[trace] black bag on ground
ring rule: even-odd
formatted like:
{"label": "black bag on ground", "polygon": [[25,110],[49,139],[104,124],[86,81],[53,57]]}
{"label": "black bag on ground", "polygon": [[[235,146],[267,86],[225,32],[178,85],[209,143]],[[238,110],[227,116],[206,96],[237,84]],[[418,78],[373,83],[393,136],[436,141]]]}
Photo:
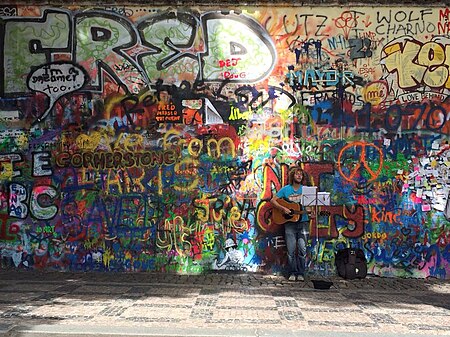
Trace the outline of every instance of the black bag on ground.
{"label": "black bag on ground", "polygon": [[361,279],[366,277],[367,273],[367,263],[364,252],[360,249],[349,248],[345,248],[338,251],[335,256],[335,262],[337,270],[339,276],[345,279],[353,279],[357,278]]}

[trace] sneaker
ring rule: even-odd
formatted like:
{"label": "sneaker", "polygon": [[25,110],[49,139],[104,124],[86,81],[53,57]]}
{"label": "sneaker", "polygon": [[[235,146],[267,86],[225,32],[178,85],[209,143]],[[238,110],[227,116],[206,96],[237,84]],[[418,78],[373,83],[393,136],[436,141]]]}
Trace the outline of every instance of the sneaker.
{"label": "sneaker", "polygon": [[297,281],[304,281],[305,280],[303,276],[302,275],[298,275],[297,277]]}
{"label": "sneaker", "polygon": [[290,281],[296,281],[296,276],[293,274],[291,274],[288,279]]}

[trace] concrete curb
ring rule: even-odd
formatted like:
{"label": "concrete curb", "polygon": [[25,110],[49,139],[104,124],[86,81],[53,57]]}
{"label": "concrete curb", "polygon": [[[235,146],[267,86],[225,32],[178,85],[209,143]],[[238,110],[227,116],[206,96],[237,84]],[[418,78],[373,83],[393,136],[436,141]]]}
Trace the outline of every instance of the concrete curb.
{"label": "concrete curb", "polygon": [[[103,337],[134,336],[163,337],[296,337],[300,336],[305,337],[380,337],[380,333],[342,332],[297,330],[279,329],[275,330],[255,328],[256,329],[245,329],[239,328],[231,330],[229,329],[207,328],[188,328],[184,329],[176,328],[151,328],[138,326],[131,329],[127,327],[93,326],[75,325],[37,325],[32,327],[22,326],[16,326],[5,333],[0,332],[0,336],[5,337],[41,337],[45,336],[58,337],[94,337],[98,336]],[[383,337],[419,337],[436,336],[433,334],[399,334],[383,334]]]}

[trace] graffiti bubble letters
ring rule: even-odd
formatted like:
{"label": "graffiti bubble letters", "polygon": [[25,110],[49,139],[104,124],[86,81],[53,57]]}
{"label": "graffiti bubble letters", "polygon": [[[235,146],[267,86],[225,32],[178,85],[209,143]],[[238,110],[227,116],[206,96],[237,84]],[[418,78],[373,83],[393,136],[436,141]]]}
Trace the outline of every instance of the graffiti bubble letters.
{"label": "graffiti bubble letters", "polygon": [[372,42],[370,39],[366,38],[361,38],[363,39],[349,39],[350,54],[350,58],[353,60],[363,58],[368,58],[372,57],[373,52],[372,54],[371,47]]}
{"label": "graffiti bubble letters", "polygon": [[[230,13],[223,14],[219,11],[212,11],[201,14],[178,11],[162,11],[147,17],[137,24],[119,15],[98,11],[84,11],[73,15],[73,23],[67,11],[51,10],[43,10],[42,18],[14,18],[5,20],[5,28],[0,33],[0,39],[4,52],[0,57],[1,64],[7,64],[13,69],[18,69],[14,74],[6,73],[1,75],[0,95],[15,95],[26,91],[26,84],[23,80],[31,68],[40,67],[37,73],[32,74],[36,81],[30,85],[55,100],[57,92],[61,95],[70,90],[61,88],[83,84],[81,72],[76,82],[68,82],[65,78],[56,82],[40,80],[39,76],[50,74],[50,70],[62,70],[57,76],[71,75],[67,72],[73,65],[52,66],[46,70],[39,66],[44,63],[51,63],[58,53],[63,51],[89,74],[89,81],[85,84],[88,88],[101,91],[105,81],[113,81],[132,92],[149,83],[149,78],[158,78],[162,70],[167,78],[178,76],[179,68],[184,69],[206,82],[221,82],[225,79],[235,82],[255,83],[267,78],[276,65],[277,53],[273,40],[263,26],[253,18],[244,14]],[[19,52],[26,53],[24,57],[18,58],[16,48],[4,48],[11,43],[19,40],[25,45],[30,45],[29,51],[24,48]],[[55,39],[49,42],[41,38],[46,30],[54,31]],[[104,78],[107,73],[111,79]]]}
{"label": "graffiti bubble letters", "polygon": [[159,151],[134,152],[127,152],[123,153],[118,151],[112,152],[93,152],[89,151],[80,153],[78,152],[74,153],[64,152],[57,154],[55,161],[56,166],[61,168],[68,167],[72,167],[79,168],[83,167],[97,170],[126,168],[135,167],[142,167],[169,166],[175,163],[177,156],[176,152],[172,150]]}
{"label": "graffiti bubble letters", "polygon": [[38,68],[28,76],[27,83],[29,89],[40,92],[48,96],[50,100],[48,109],[37,118],[37,122],[41,122],[49,113],[58,99],[64,95],[77,90],[83,87],[87,79],[83,70],[72,63],[60,63],[56,63],[46,64]]}
{"label": "graffiti bubble letters", "polygon": [[395,40],[384,47],[383,51],[386,55],[380,60],[390,74],[397,73],[398,86],[403,89],[414,89],[420,86],[428,86],[431,88],[439,89],[443,88],[450,89],[449,64],[448,60],[450,52],[450,39],[441,37],[436,37],[432,40],[423,44],[415,40],[403,38]]}
{"label": "graffiti bubble letters", "polygon": [[286,78],[288,82],[290,87],[294,90],[301,89],[302,86],[309,88],[316,87],[320,85],[325,87],[332,86],[337,86],[339,82],[343,85],[353,85],[354,83],[352,79],[354,78],[354,74],[350,71],[346,71],[340,72],[334,69],[322,71],[317,69],[308,69],[305,71],[299,70],[293,71],[293,67],[289,67],[289,73],[286,74]]}
{"label": "graffiti bubble letters", "polygon": [[26,204],[28,199],[28,191],[22,184],[16,183],[12,183],[9,187],[9,216],[16,218],[25,219],[30,211],[33,217],[42,220],[48,220],[53,218],[58,212],[58,207],[52,203],[57,195],[57,191],[54,187],[45,185],[37,186],[33,187],[29,199],[29,206]]}

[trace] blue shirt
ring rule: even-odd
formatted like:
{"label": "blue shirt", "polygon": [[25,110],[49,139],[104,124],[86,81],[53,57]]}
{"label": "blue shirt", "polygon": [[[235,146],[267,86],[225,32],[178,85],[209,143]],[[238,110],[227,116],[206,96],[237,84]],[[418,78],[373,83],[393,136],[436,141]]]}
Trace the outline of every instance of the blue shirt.
{"label": "blue shirt", "polygon": [[[276,197],[284,199],[287,201],[296,203],[301,204],[302,192],[303,187],[301,184],[297,190],[294,189],[292,185],[287,185],[283,187],[276,193]],[[309,221],[309,217],[306,213],[302,215],[300,222]]]}

